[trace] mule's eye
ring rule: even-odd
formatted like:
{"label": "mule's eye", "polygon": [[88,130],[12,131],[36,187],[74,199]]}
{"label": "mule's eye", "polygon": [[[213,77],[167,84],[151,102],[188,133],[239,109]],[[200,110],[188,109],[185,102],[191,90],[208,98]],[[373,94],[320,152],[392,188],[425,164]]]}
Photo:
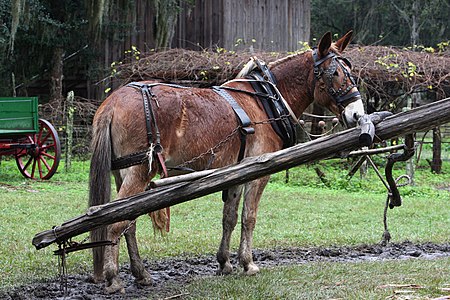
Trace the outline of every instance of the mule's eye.
{"label": "mule's eye", "polygon": [[335,71],[333,75],[337,77],[339,75],[338,72],[339,71]]}

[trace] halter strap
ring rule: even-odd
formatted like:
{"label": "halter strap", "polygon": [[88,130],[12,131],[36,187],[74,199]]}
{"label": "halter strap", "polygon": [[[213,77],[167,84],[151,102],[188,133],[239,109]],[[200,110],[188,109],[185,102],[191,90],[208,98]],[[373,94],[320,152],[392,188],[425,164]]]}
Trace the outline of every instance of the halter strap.
{"label": "halter strap", "polygon": [[[345,58],[340,56],[333,52],[329,52],[325,57],[319,58],[319,56],[317,48],[314,48],[312,54],[314,62],[314,72],[315,76],[314,87],[317,80],[320,79],[325,73],[325,84],[328,84],[327,90],[328,94],[334,99],[337,105],[344,107],[350,103],[355,101],[361,98],[359,91],[348,94],[354,87],[357,87],[356,82],[353,77],[350,73],[345,67],[340,60],[342,60],[347,66],[351,67],[350,62]],[[351,84],[344,89],[343,85],[336,91],[332,85],[332,78],[338,65],[341,68],[346,78],[350,78]],[[328,59],[332,59],[332,63],[331,63],[329,68],[325,69],[319,67]]]}
{"label": "halter strap", "polygon": [[333,58],[337,56],[334,52],[330,52],[325,56],[324,57],[319,59],[319,57],[317,49],[315,49],[313,50],[314,68],[316,69],[324,62],[330,58]]}

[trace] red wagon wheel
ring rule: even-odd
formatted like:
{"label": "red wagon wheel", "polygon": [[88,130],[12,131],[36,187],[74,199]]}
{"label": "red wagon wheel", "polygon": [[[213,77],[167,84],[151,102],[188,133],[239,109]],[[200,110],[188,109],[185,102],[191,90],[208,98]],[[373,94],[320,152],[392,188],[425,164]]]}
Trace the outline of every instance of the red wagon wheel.
{"label": "red wagon wheel", "polygon": [[38,178],[43,179],[50,179],[55,173],[59,164],[61,152],[61,148],[59,138],[57,132],[50,122],[43,119],[39,119],[39,133],[28,135],[24,143],[27,147],[18,149],[16,155],[16,162],[20,172],[21,172],[24,177],[32,179]]}

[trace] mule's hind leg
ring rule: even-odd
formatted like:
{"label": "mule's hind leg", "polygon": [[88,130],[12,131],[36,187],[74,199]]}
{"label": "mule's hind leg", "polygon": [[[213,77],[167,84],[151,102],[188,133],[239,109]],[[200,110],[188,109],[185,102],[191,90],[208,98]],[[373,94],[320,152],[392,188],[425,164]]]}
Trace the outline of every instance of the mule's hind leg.
{"label": "mule's hind leg", "polygon": [[216,274],[223,275],[230,274],[233,269],[232,265],[230,261],[230,251],[229,253],[230,245],[231,235],[237,223],[238,213],[238,208],[242,192],[242,186],[235,186],[237,187],[232,187],[227,190],[223,192],[223,199],[224,203],[222,224],[223,230],[222,238],[220,246],[216,256],[220,266]]}
{"label": "mule's hind leg", "polygon": [[136,279],[136,282],[141,285],[151,285],[152,281],[150,274],[146,271],[143,263],[140,257],[137,244],[136,235],[136,223],[133,223],[130,227],[125,234],[130,261],[130,268],[133,275]]}
{"label": "mule's hind leg", "polygon": [[118,292],[125,293],[124,288],[122,283],[118,275],[118,271],[119,265],[118,261],[119,255],[120,237],[125,229],[128,225],[130,221],[126,221],[122,222],[119,222],[108,226],[108,240],[118,243],[115,245],[105,247],[105,255],[104,272],[106,280],[107,280],[105,289],[107,293],[113,293]]}
{"label": "mule's hind leg", "polygon": [[[123,234],[126,238],[127,248],[130,260],[130,269],[138,284],[148,286],[146,285],[151,285],[152,281],[151,276],[145,268],[141,258],[140,257],[136,237],[136,223],[127,221],[114,224],[107,230],[112,234],[108,237],[113,241],[115,240]],[[119,241],[117,245],[108,247],[105,253],[105,276],[107,280],[105,289],[107,293],[124,292],[124,287],[118,275]]]}
{"label": "mule's hind leg", "polygon": [[[145,269],[137,251],[137,243],[135,235],[135,224],[130,225],[130,221],[123,221],[108,226],[108,239],[111,241],[117,241],[117,245],[105,247],[105,260],[104,271],[107,281],[105,290],[109,293],[120,292],[124,292],[123,285],[118,275],[119,240],[123,233],[126,238],[130,259],[131,269],[133,274],[141,284],[150,284],[151,278],[149,274]],[[117,198],[124,198],[142,192],[146,187],[149,177],[146,166],[136,166],[120,172],[123,180],[115,181],[120,187]]]}
{"label": "mule's hind leg", "polygon": [[263,191],[270,177],[264,177],[250,182],[245,185],[243,210],[241,219],[242,223],[241,234],[241,238],[238,256],[240,265],[242,265],[244,269],[244,273],[248,275],[252,275],[259,272],[259,268],[253,261],[252,251],[253,233],[255,227],[259,202]]}

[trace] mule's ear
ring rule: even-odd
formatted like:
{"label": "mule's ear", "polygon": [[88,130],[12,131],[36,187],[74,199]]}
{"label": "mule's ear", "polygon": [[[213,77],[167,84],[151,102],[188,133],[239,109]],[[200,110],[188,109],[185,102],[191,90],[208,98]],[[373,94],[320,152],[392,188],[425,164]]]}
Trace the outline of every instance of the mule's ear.
{"label": "mule's ear", "polygon": [[331,32],[328,32],[324,34],[320,40],[318,46],[318,52],[320,57],[324,57],[325,56],[329,53],[329,49],[331,46],[332,41],[332,37]]}
{"label": "mule's ear", "polygon": [[336,40],[335,44],[338,50],[342,53],[350,42],[352,38],[353,34],[353,31],[351,30],[348,32],[341,38],[337,41]]}

